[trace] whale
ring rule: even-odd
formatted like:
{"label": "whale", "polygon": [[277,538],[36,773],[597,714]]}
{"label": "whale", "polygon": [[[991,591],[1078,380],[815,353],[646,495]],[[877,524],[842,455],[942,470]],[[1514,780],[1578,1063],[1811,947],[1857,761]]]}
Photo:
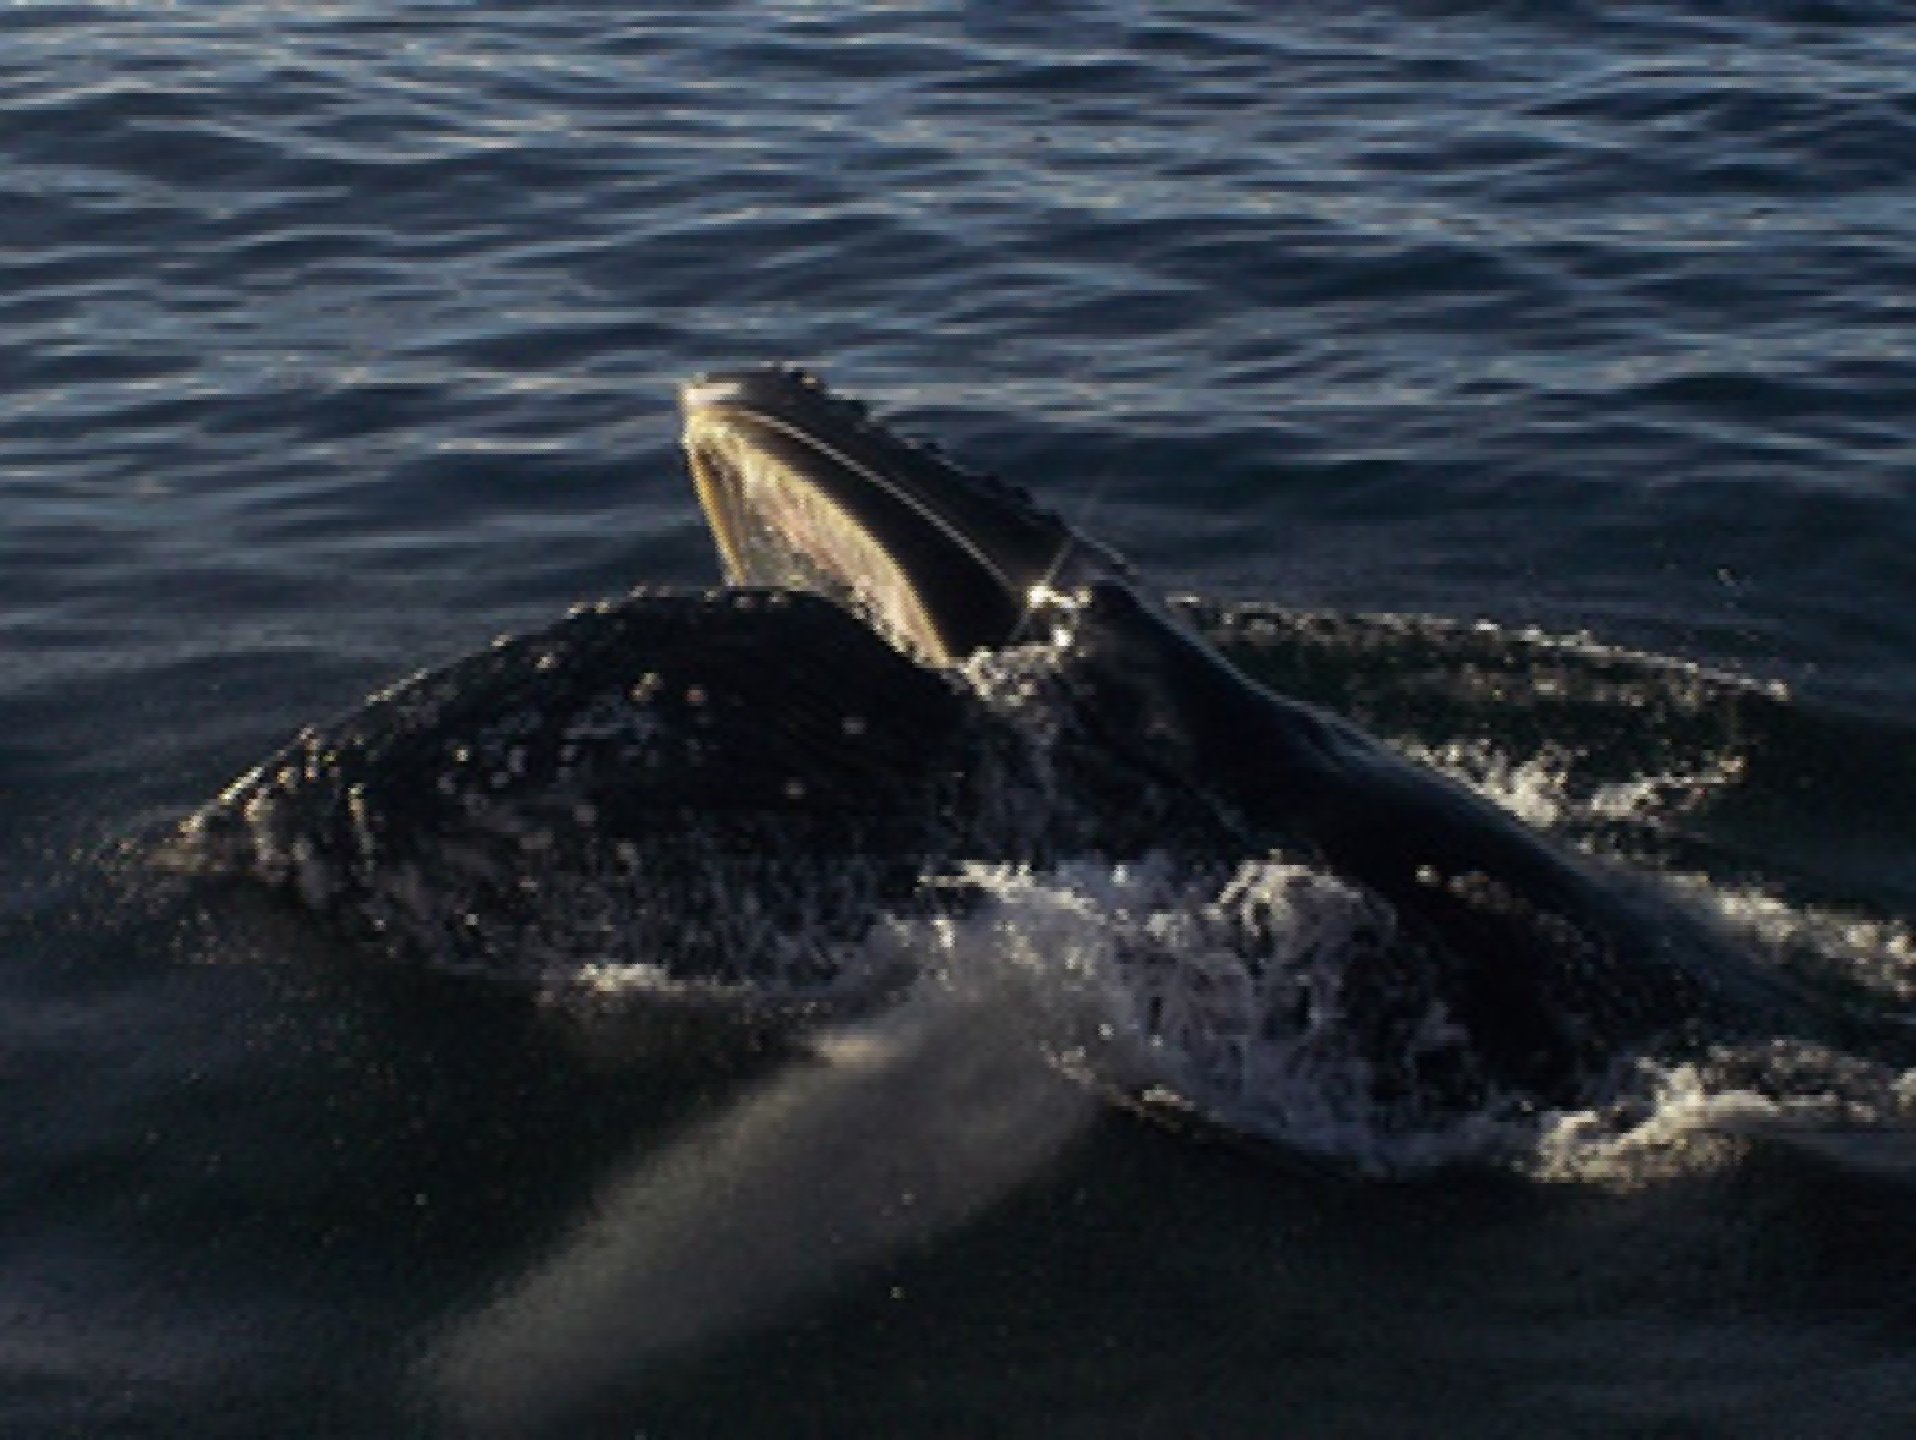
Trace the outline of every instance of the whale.
{"label": "whale", "polygon": [[[1464,1031],[1475,1083],[1562,1105],[1589,1098],[1593,1082],[1632,1054],[1681,1051],[1739,1031],[1804,1028],[1813,1005],[1789,983],[1754,966],[1734,943],[1654,889],[1564,849],[1491,801],[1391,748],[1331,711],[1275,693],[1242,673],[1112,552],[1006,481],[955,465],[935,448],[904,438],[806,371],[770,367],[704,376],[682,389],[687,457],[729,581],[824,592],[926,664],[951,665],[969,652],[1044,642],[1074,723],[1074,749],[1093,754],[1117,794],[1196,796],[1225,832],[1171,840],[1199,850],[1222,843],[1304,859],[1377,899],[1394,935],[1378,954],[1356,957],[1339,998],[1354,1026],[1370,1031],[1380,1074],[1404,1067],[1419,1048],[1409,1016],[1432,1011]],[[1409,1073],[1400,1082],[1431,1087],[1435,1075]],[[1124,800],[1098,807],[1107,827]]]}
{"label": "whale", "polygon": [[[1665,895],[1574,852],[1328,711],[1272,691],[1241,672],[1120,556],[1020,488],[910,438],[802,368],[763,366],[704,374],[681,387],[684,454],[724,580],[703,590],[635,589],[389,686],[335,719],[305,729],[181,823],[171,851],[198,872],[261,884],[381,954],[550,994],[614,990],[648,1004],[807,1025],[886,1013],[922,979],[926,934],[994,904],[989,877],[1148,869],[1180,891],[1236,898],[1200,909],[1204,937],[1263,998],[1235,1019],[1241,1044],[1335,1038],[1373,1106],[1407,1114],[1589,1104],[1633,1057],[1695,1049],[1723,1036],[1803,1028],[1803,998]],[[1245,867],[1334,887],[1349,919],[1333,952],[1287,942],[1284,906],[1246,894]],[[1184,963],[1163,928],[1133,927],[1115,965],[1122,976],[1160,977]],[[1132,1071],[1092,1079],[1126,1102],[1192,1107],[1191,1098]],[[1157,990],[1126,1013],[1147,1052],[1170,1033]]]}

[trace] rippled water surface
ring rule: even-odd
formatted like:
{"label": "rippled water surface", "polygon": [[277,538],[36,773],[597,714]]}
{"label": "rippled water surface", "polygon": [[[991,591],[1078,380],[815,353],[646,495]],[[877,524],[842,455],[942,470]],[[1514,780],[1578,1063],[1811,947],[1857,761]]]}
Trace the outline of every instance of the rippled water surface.
{"label": "rippled water surface", "polygon": [[[792,357],[1043,496],[1170,589],[1208,596],[1207,624],[1266,680],[1328,701],[1569,840],[1649,869],[1780,963],[1892,1016],[1916,993],[1916,300],[1916,23],[1901,3],[1559,5],[909,5],[28,4],[0,8],[0,1067],[14,1119],[0,1134],[0,1432],[23,1435],[644,1435],[1907,1434],[1916,1423],[1907,1125],[1832,1102],[1787,1135],[1732,1083],[1673,1074],[1651,1123],[1548,1180],[1451,1171],[1396,1185],[1299,1171],[1110,1116],[1082,1128],[1017,1088],[1023,1135],[1059,1135],[1051,1164],[1015,1184],[986,1164],[922,1226],[886,1218],[915,1185],[847,1161],[852,1211],[806,1230],[833,1167],[775,1156],[778,1106],[866,1125],[908,1172],[964,1148],[904,1144],[868,1082],[803,1080],[739,1042],[643,1036],[445,978],[374,965],[271,902],[154,880],[140,846],[306,723],[407,672],[637,581],[705,585],[717,573],[677,454],[672,385],[702,367]],[[890,1075],[884,1050],[825,1074]],[[653,1277],[612,1294],[573,1274]],[[681,1244],[688,1215],[735,1217]]]}

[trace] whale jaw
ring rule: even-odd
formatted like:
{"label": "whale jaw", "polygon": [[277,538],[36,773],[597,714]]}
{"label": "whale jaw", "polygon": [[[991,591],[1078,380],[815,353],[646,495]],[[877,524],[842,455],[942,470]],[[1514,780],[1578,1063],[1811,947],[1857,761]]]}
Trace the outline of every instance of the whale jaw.
{"label": "whale jaw", "polygon": [[871,419],[862,404],[837,396],[806,371],[764,367],[705,375],[682,387],[683,442],[699,496],[731,583],[814,590],[840,601],[914,658],[942,666],[1022,639],[1034,596],[1095,574],[1123,575],[1122,562],[1079,536],[1017,488],[958,467],[932,449],[906,440]]}

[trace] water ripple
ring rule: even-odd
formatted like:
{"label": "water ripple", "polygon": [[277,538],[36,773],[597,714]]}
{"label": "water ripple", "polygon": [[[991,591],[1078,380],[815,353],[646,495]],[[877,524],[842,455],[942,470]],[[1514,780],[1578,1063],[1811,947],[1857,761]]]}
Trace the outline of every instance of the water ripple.
{"label": "water ripple", "polygon": [[[1802,493],[1880,497],[1890,532],[1908,538],[1910,355],[1916,48],[1893,8],[1865,3],[1742,6],[1708,13],[1658,3],[1531,10],[1404,1],[1316,16],[1084,3],[1016,19],[985,6],[862,13],[810,6],[489,9],[442,5],[16,6],[0,63],[0,326],[0,451],[23,524],[91,496],[101,522],[135,493],[309,494],[335,534],[407,532],[429,514],[451,543],[486,543],[494,495],[540,495],[549,515],[601,514],[625,473],[670,467],[667,383],[691,368],[769,355],[806,355],[1117,515],[1162,515],[1225,546],[1179,544],[1161,519],[1119,539],[1197,583],[1318,584],[1383,605],[1558,612],[1635,624],[1659,608],[1657,571],[1625,614],[1588,601],[1648,485],[1698,485],[1781,527]],[[1568,570],[1510,588],[1476,553],[1491,530],[1535,544]],[[1688,585],[1667,592],[1657,642],[1698,634]],[[1844,647],[1805,605],[1788,644],[1828,659]],[[665,528],[650,561],[688,574],[703,563]],[[100,558],[135,596],[152,579],[105,540]],[[1340,548],[1358,496],[1377,535],[1358,552]],[[1866,537],[1833,529],[1823,541],[1863,565]],[[1416,546],[1419,561],[1376,571],[1373,556]],[[296,545],[281,528],[232,543]]]}

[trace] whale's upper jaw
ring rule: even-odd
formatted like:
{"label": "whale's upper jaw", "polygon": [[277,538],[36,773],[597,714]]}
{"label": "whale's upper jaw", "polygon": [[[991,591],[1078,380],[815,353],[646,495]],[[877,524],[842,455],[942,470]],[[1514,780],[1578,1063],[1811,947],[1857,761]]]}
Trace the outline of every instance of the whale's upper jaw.
{"label": "whale's upper jaw", "polygon": [[862,405],[836,395],[808,372],[784,367],[762,367],[704,375],[681,387],[685,447],[701,502],[732,583],[819,589],[855,609],[900,648],[934,664],[948,663],[1019,639],[1034,592],[1069,582],[1086,565],[1114,571],[1119,563],[1077,537],[1060,519],[1008,484],[961,469],[931,449],[909,442],[870,418]]}

